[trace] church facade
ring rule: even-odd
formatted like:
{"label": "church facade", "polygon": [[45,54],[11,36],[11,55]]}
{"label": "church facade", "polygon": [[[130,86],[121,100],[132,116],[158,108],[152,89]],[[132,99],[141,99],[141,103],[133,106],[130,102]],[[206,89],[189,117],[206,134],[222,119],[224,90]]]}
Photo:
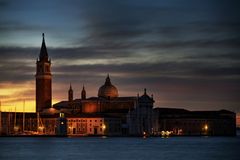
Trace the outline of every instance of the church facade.
{"label": "church facade", "polygon": [[[151,120],[152,122],[152,110],[154,101],[153,98],[148,96],[145,89],[144,93],[141,97],[137,96],[127,97],[119,97],[118,93],[118,89],[112,83],[109,74],[106,78],[105,83],[99,88],[97,97],[91,97],[87,98],[86,93],[85,86],[82,90],[81,98],[77,99],[73,99],[73,90],[71,84],[68,93],[68,101],[62,101],[57,103],[53,105],[54,110],[55,109],[69,117],[75,117],[77,122],[77,118],[84,117],[100,117],[108,123],[105,124],[107,130],[112,131],[106,133],[113,135],[112,130],[119,131],[113,134],[116,135],[140,135],[144,132],[150,134],[152,129]],[[134,128],[129,131],[129,123],[133,124],[134,122],[130,121],[133,115],[136,115],[132,113],[136,110],[137,112],[138,120],[136,123],[144,125],[130,125]],[[118,124],[113,125],[108,122],[113,121],[118,122]],[[94,130],[94,129],[94,125],[92,129],[89,125],[89,130]],[[71,124],[67,124],[72,127],[72,122]],[[102,127],[96,127],[96,124],[95,128],[100,128]]]}

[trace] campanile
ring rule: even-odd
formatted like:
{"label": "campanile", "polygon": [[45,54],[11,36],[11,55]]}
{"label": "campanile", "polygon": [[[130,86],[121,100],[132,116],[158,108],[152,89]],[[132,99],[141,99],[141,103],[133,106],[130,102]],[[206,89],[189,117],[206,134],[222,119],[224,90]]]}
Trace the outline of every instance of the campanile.
{"label": "campanile", "polygon": [[52,103],[52,83],[51,66],[51,62],[48,56],[47,50],[45,42],[44,33],[42,35],[42,44],[39,56],[36,63],[36,76],[35,74],[36,82],[36,111],[39,112],[43,110],[45,108],[50,108]]}

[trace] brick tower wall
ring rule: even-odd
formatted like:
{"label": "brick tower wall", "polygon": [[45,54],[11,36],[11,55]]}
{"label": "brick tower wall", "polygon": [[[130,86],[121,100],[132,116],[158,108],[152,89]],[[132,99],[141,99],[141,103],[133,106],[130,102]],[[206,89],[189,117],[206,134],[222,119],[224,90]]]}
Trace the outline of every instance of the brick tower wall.
{"label": "brick tower wall", "polygon": [[44,76],[40,78],[36,78],[36,111],[39,112],[43,110],[45,108],[50,108],[52,104],[52,94],[51,77],[44,77]]}

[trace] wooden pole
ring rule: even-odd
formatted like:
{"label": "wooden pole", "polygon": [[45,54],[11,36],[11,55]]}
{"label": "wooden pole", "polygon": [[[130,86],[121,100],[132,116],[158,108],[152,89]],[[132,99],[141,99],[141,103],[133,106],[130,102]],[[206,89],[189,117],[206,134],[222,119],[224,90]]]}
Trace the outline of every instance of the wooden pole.
{"label": "wooden pole", "polygon": [[25,100],[23,100],[23,133],[25,129]]}
{"label": "wooden pole", "polygon": [[2,133],[2,120],[1,107],[1,100],[0,102],[0,136]]}
{"label": "wooden pole", "polygon": [[37,132],[39,132],[39,112],[37,112]]}
{"label": "wooden pole", "polygon": [[14,122],[14,134],[16,134],[16,129],[17,125],[16,124],[17,120],[16,111],[16,107],[15,105],[15,109]]}

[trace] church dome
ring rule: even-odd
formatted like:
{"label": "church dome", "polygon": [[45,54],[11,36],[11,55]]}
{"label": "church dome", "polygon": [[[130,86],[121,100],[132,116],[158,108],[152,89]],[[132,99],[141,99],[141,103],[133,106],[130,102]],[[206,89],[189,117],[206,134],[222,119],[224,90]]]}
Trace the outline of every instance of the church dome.
{"label": "church dome", "polygon": [[113,85],[112,86],[109,76],[109,74],[106,79],[105,84],[99,88],[98,93],[98,97],[111,98],[119,97],[118,96],[118,92],[117,88]]}

